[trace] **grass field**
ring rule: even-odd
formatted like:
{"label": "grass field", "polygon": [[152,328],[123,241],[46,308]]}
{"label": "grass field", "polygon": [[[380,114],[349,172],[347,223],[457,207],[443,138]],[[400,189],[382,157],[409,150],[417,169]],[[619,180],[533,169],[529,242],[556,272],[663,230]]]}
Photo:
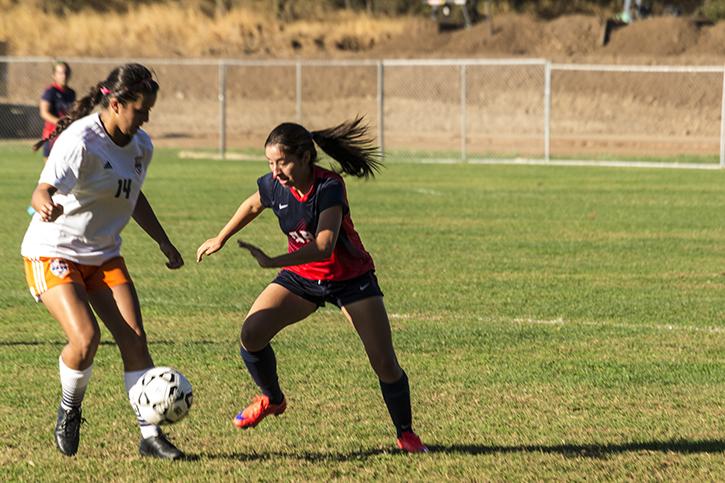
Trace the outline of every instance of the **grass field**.
{"label": "grass field", "polygon": [[[42,163],[24,147],[4,146],[0,152],[0,208],[7,218],[0,236],[0,388],[0,480],[392,480],[396,481],[477,480],[643,480],[716,481],[725,479],[725,242],[723,220],[725,172],[513,166],[391,164],[375,182],[347,181],[354,221],[376,263],[392,321],[398,355],[411,380],[416,428],[432,451],[415,457],[393,451],[394,435],[376,381],[355,334],[335,309],[326,308],[275,338],[281,381],[289,399],[288,412],[244,433],[234,429],[229,419],[256,393],[236,352],[240,322],[256,295],[273,276],[232,244],[198,266],[192,259],[197,245],[217,232],[266,168],[263,163],[177,159],[174,151],[158,151],[144,189],[173,240],[185,256],[188,265],[178,272],[166,271],[161,254],[133,222],[124,232],[124,254],[141,297],[146,327],[157,364],[178,366],[194,384],[195,405],[190,416],[168,432],[195,460],[173,463],[150,461],[137,456],[138,432],[124,392],[121,361],[107,330],[104,334],[84,406],[81,448],[76,458],[65,458],[54,449],[52,433],[59,394],[56,359],[65,340],[56,322],[29,297],[18,249],[29,219],[25,209]],[[243,233],[243,238],[277,254],[287,247],[271,213],[266,213]]]}

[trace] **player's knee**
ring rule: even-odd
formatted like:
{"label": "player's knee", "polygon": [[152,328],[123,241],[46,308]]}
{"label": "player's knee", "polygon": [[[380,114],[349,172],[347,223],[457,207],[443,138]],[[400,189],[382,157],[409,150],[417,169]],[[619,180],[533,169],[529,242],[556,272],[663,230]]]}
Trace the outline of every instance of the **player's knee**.
{"label": "player's knee", "polygon": [[255,328],[254,324],[246,320],[242,327],[240,335],[240,343],[243,348],[250,352],[254,352],[262,349],[267,344],[261,342],[258,331]]}
{"label": "player's knee", "polygon": [[396,381],[402,376],[402,370],[395,356],[382,356],[377,358],[373,361],[371,361],[374,369],[378,378],[384,381]]}
{"label": "player's knee", "polygon": [[100,343],[100,331],[92,331],[74,339],[71,343],[72,348],[78,358],[83,361],[88,361],[93,359]]}

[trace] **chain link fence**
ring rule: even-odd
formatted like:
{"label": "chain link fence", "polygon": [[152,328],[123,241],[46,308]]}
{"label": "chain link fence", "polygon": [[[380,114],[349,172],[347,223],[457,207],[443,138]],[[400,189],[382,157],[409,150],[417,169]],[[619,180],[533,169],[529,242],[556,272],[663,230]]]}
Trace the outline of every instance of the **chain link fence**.
{"label": "chain link fence", "polygon": [[[570,159],[656,160],[665,157],[681,156],[724,165],[723,122],[723,67],[674,67],[553,64],[544,60],[393,60],[371,61],[220,61],[145,59],[140,61],[155,71],[162,89],[147,128],[158,146],[215,150],[221,155],[253,149],[259,151],[268,132],[280,122],[297,121],[312,129],[329,127],[359,114],[366,116],[388,158],[405,160]],[[0,139],[31,140],[39,138],[42,124],[37,112],[40,94],[51,82],[52,58],[0,57]],[[70,83],[81,97],[113,68],[129,59],[67,59],[74,71]]]}
{"label": "chain link fence", "polygon": [[654,160],[666,157],[683,158],[689,156],[717,163],[721,157],[723,115],[723,67],[596,66],[553,64],[551,79],[551,154],[559,157],[586,156],[596,159],[612,158]]}

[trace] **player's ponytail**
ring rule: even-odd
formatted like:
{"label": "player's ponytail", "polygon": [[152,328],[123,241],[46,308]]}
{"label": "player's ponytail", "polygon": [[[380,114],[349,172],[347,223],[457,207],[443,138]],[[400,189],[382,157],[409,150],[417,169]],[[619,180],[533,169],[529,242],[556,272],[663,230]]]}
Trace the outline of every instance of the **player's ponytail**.
{"label": "player's ponytail", "polygon": [[293,123],[282,123],[269,134],[264,146],[278,144],[284,152],[301,158],[305,152],[310,152],[310,161],[315,164],[317,157],[316,144],[328,155],[340,164],[342,172],[356,177],[367,178],[379,171],[382,165],[379,149],[374,143],[373,138],[369,136],[367,124],[363,124],[363,116],[358,116],[354,120],[345,122],[334,127],[310,132],[301,125]]}
{"label": "player's ponytail", "polygon": [[33,151],[37,151],[44,144],[54,139],[73,122],[91,113],[99,104],[105,108],[109,106],[109,98],[114,97],[123,104],[134,101],[142,94],[154,94],[158,91],[159,85],[153,78],[152,72],[142,64],[132,63],[116,67],[105,80],[90,88],[86,96],[76,101],[68,114],[59,120],[54,131],[48,137],[41,140],[33,145]]}
{"label": "player's ponytail", "polygon": [[368,126],[362,123],[364,117],[358,116],[354,120],[345,122],[332,128],[311,132],[312,139],[322,150],[340,164],[343,172],[354,176],[367,178],[376,174],[382,166],[378,147],[374,145],[374,141],[368,134]]}

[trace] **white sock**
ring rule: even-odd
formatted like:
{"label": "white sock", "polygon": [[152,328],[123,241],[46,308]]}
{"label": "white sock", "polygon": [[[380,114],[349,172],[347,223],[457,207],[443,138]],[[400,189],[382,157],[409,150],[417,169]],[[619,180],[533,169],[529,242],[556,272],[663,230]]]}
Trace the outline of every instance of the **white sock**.
{"label": "white sock", "polygon": [[[141,434],[144,439],[151,437],[158,436],[160,431],[158,425],[153,425],[148,423],[138,415],[136,415],[138,423],[140,427]],[[124,375],[124,381],[127,394],[130,390],[141,377],[149,368],[140,370],[125,372]],[[129,401],[130,399],[130,393],[129,395]]]}
{"label": "white sock", "polygon": [[67,367],[63,361],[62,356],[59,356],[59,369],[62,392],[61,407],[66,410],[73,408],[77,408],[81,406],[84,396],[87,387],[92,373],[92,365],[83,370],[77,370]]}

